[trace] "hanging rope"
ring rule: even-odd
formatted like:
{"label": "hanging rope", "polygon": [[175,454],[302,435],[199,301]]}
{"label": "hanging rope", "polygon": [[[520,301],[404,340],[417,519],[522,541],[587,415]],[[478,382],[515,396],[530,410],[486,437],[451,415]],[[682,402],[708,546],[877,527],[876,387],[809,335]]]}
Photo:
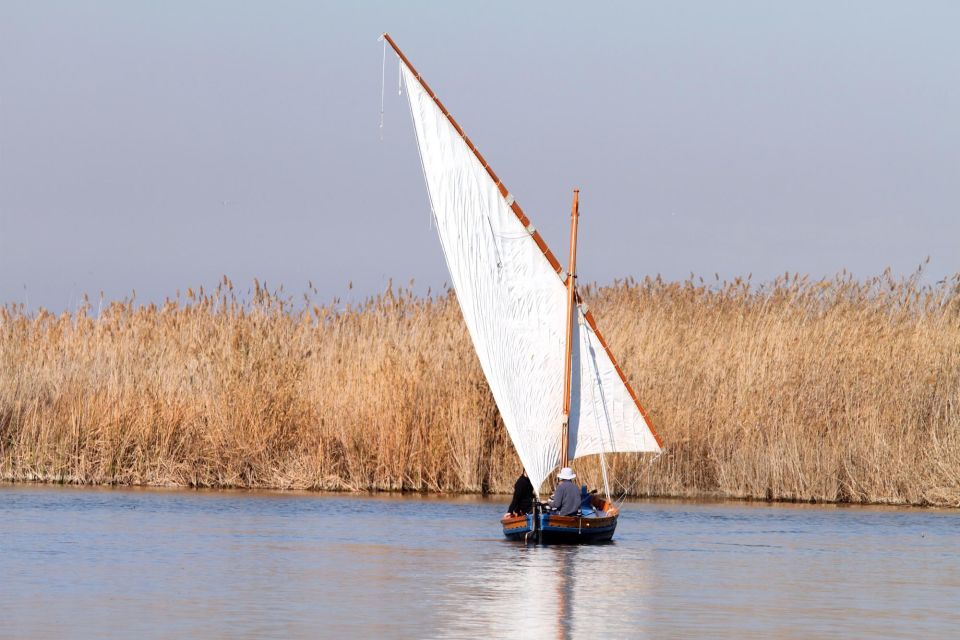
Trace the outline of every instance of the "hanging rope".
{"label": "hanging rope", "polygon": [[[612,431],[610,423],[610,418],[607,409],[598,368],[596,362],[595,351],[590,341],[590,336],[589,331],[585,330],[584,315],[579,313],[580,308],[578,304],[577,310],[580,332],[586,342],[587,347],[596,380],[597,385],[590,385],[591,399],[595,413],[597,405],[595,389],[599,388],[601,392],[601,405],[604,417],[607,424],[608,434]],[[604,485],[605,495],[608,502],[612,502],[606,465],[605,456],[604,437],[598,420],[595,423],[598,432],[600,445],[600,457],[602,477]]]}
{"label": "hanging rope", "polygon": [[379,40],[383,42],[382,66],[381,83],[380,109],[379,118],[380,139],[383,140],[384,116],[384,105],[385,83],[385,71],[386,49],[387,43],[384,37],[380,36]]}
{"label": "hanging rope", "polygon": [[[595,351],[591,341],[589,331],[584,331],[584,323],[581,316],[580,320],[581,330],[585,335],[586,342],[597,383],[596,387],[600,389],[602,408],[609,432],[612,436],[612,431],[610,423],[610,417],[607,409],[598,367],[596,361]],[[605,451],[603,435],[598,421],[597,426],[600,436],[600,454],[601,468],[607,500],[611,501],[605,458]],[[637,475],[633,483],[627,488],[623,483],[617,482],[624,491],[617,504],[618,508],[642,477],[642,473]],[[663,448],[655,457],[651,459],[644,471],[648,471],[653,464],[663,454]],[[597,402],[593,384],[591,387],[591,398],[595,412]]]}
{"label": "hanging rope", "polygon": [[[637,475],[637,476],[633,483],[628,487],[620,483],[621,488],[623,488],[624,492],[617,503],[618,508],[621,505],[627,496],[639,482],[639,480],[643,475],[642,473]],[[648,471],[659,458],[663,454],[664,450],[662,448],[659,453],[651,459],[644,471]]]}

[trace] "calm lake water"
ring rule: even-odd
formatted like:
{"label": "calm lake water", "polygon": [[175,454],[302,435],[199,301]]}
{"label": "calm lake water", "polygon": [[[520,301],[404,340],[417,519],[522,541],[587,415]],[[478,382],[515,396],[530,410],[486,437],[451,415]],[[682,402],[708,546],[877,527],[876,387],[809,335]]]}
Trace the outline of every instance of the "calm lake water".
{"label": "calm lake water", "polygon": [[566,637],[957,637],[960,631],[960,511],[666,502],[626,503],[614,544],[592,547],[528,547],[503,540],[497,521],[506,501],[476,498],[368,497],[297,493],[85,489],[0,485],[0,638],[76,638]]}

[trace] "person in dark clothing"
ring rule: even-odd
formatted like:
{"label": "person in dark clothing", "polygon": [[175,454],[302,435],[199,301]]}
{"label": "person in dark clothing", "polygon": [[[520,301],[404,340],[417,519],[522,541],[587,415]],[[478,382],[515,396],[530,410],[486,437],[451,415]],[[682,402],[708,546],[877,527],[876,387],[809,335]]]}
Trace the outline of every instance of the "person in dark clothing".
{"label": "person in dark clothing", "polygon": [[527,475],[525,470],[523,470],[514,487],[513,497],[506,515],[523,515],[531,512],[533,503],[534,491],[532,484]]}

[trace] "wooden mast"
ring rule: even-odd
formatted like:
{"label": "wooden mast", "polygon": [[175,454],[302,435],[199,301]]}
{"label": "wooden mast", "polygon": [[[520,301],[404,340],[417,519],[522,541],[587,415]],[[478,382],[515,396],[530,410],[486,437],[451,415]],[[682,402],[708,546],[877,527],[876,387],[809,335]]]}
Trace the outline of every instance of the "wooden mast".
{"label": "wooden mast", "polygon": [[566,282],[567,294],[567,317],[566,332],[563,404],[563,415],[561,449],[561,468],[569,466],[569,419],[571,398],[572,354],[573,329],[575,317],[574,311],[575,303],[576,256],[577,236],[579,214],[578,205],[579,189],[574,189],[571,216],[570,247],[570,259]]}

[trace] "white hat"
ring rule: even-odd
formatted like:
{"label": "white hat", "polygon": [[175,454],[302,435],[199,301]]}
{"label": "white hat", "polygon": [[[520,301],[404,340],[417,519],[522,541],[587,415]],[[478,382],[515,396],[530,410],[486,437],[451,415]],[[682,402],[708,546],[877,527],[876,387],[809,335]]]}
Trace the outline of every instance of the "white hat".
{"label": "white hat", "polygon": [[559,471],[558,478],[561,480],[572,480],[576,478],[576,475],[570,467],[564,467]]}

